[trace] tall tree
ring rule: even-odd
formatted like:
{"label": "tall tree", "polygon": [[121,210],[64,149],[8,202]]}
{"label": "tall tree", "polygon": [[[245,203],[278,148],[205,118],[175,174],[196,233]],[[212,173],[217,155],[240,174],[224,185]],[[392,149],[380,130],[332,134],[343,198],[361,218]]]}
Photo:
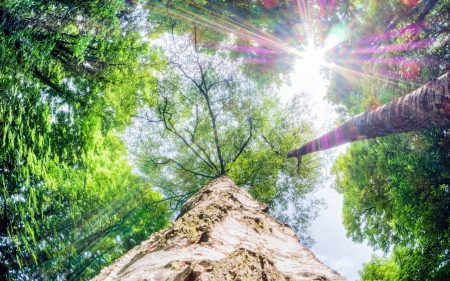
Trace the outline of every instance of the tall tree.
{"label": "tall tree", "polygon": [[[397,280],[448,280],[448,268],[445,261],[448,244],[445,238],[446,208],[439,209],[447,204],[447,184],[444,179],[447,173],[445,149],[441,144],[446,143],[447,125],[440,123],[434,124],[428,120],[428,124],[442,129],[392,136],[368,141],[354,143],[345,155],[340,157],[334,167],[338,177],[337,185],[344,194],[344,223],[350,236],[356,241],[367,239],[374,248],[393,249],[392,258],[386,261],[375,258],[365,268],[361,275],[364,280],[382,279]],[[448,24],[440,24],[449,20],[449,1],[432,1],[347,1],[348,13],[324,14],[329,19],[335,20],[332,24],[341,24],[348,30],[347,37],[341,39],[341,44],[327,52],[327,60],[331,62],[330,85],[327,96],[330,101],[339,106],[341,118],[345,120],[361,112],[377,110],[381,104],[385,104],[430,81],[449,68],[448,41],[442,38],[448,38]],[[366,137],[355,128],[354,136]],[[333,36],[332,31],[326,30],[328,34],[325,38]],[[313,141],[310,146],[322,146]],[[327,142],[329,138],[325,137],[321,140]],[[378,132],[378,128],[373,128],[373,132]],[[429,113],[425,112],[419,118]]]}
{"label": "tall tree", "polygon": [[171,280],[312,280],[346,280],[340,274],[323,264],[307,249],[302,245],[291,228],[278,222],[267,214],[267,205],[254,201],[250,194],[235,185],[229,177],[221,177],[214,180],[186,202],[177,220],[167,229],[154,234],[140,246],[136,247],[92,280],[136,280],[140,279]]}
{"label": "tall tree", "polygon": [[166,34],[159,43],[164,48],[169,68],[161,74],[158,85],[158,98],[156,107],[143,109],[137,118],[135,127],[126,132],[126,136],[136,135],[134,142],[130,137],[130,146],[135,148],[134,154],[142,172],[149,176],[168,198],[184,199],[210,180],[223,175],[229,175],[250,192],[257,199],[270,205],[271,210],[288,221],[284,213],[291,205],[295,210],[295,216],[289,222],[300,230],[299,234],[308,237],[307,227],[315,215],[317,201],[309,199],[310,193],[320,178],[318,174],[319,159],[311,157],[300,177],[296,176],[283,159],[286,150],[298,140],[312,134],[312,130],[304,115],[307,114],[306,108],[299,105],[301,101],[297,99],[291,107],[282,108],[270,89],[259,89],[257,84],[243,75],[240,69],[243,65],[239,59],[232,59],[229,49],[233,42],[223,42],[220,47],[209,48],[209,42],[201,41],[209,30],[194,25],[193,35],[179,36],[175,34]]}
{"label": "tall tree", "polygon": [[290,151],[286,157],[297,157],[300,165],[302,155],[331,148],[347,143],[363,139],[367,139],[405,132],[436,128],[440,128],[444,129],[450,127],[450,72],[447,73],[413,92],[395,100],[387,104],[361,114],[357,115],[326,134],[305,144],[298,149]]}

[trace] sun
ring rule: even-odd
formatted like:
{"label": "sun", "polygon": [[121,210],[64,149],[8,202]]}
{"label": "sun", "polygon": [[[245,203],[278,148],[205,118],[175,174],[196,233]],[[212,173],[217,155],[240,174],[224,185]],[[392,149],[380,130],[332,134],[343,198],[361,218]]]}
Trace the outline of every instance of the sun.
{"label": "sun", "polygon": [[324,51],[320,49],[315,49],[313,45],[312,47],[310,44],[305,50],[305,51],[300,54],[300,58],[295,66],[307,69],[311,71],[318,71],[321,67],[325,66],[326,63],[324,55]]}
{"label": "sun", "polygon": [[[329,82],[325,81],[323,75],[320,71],[322,67],[328,67],[325,58],[325,51],[321,48],[314,48],[312,44],[305,48],[301,51],[297,50],[293,53],[296,58],[294,64],[293,71],[290,77],[288,85],[280,92],[280,96],[283,102],[289,102],[292,97],[296,94],[305,94],[308,98],[308,103],[314,110],[314,114],[321,116],[329,116],[330,111],[325,108],[326,104],[323,99],[325,96]],[[318,121],[323,122],[319,117]]]}
{"label": "sun", "polygon": [[325,50],[316,48],[310,43],[303,51],[297,53],[297,59],[294,65],[294,70],[293,83],[297,82],[301,84],[301,89],[311,92],[317,92],[317,87],[321,86],[317,84],[323,84],[323,78],[320,72],[320,69],[327,66],[327,62],[325,60]]}

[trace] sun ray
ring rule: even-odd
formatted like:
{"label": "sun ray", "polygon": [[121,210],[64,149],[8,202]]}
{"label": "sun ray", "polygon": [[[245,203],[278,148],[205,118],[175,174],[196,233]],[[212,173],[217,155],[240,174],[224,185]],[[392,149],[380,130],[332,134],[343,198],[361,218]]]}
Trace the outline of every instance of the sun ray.
{"label": "sun ray", "polygon": [[[244,19],[236,15],[230,16],[224,16],[226,12],[220,9],[222,8],[211,4],[207,6],[201,5],[191,5],[195,11],[184,9],[176,5],[164,6],[156,2],[148,2],[138,1],[142,6],[151,10],[164,8],[167,14],[180,19],[194,22],[226,35],[233,34],[238,37],[254,42],[258,46],[263,46],[282,53],[294,55],[298,54],[298,46],[289,46],[284,38],[279,38],[264,30],[259,29],[249,23]],[[307,38],[309,42],[313,41],[313,35],[311,15],[310,6],[307,1],[296,0],[296,9],[303,22],[299,23],[300,27],[306,30]],[[209,16],[201,16],[206,13]]]}

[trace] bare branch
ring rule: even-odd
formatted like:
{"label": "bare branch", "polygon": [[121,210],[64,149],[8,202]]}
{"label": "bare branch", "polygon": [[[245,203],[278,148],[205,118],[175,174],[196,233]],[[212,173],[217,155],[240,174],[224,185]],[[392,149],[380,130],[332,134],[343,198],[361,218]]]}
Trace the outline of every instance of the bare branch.
{"label": "bare branch", "polygon": [[208,91],[215,85],[222,83],[227,83],[232,80],[232,77],[225,79],[211,83],[206,89]]}
{"label": "bare branch", "polygon": [[271,148],[275,153],[276,155],[280,155],[280,152],[276,150],[275,149],[275,148],[268,140],[263,133],[260,132],[260,134],[264,140]]}
{"label": "bare branch", "polygon": [[169,161],[173,162],[178,166],[182,169],[181,170],[191,173],[195,175],[196,175],[208,178],[213,179],[216,177],[208,175],[202,173],[196,172],[192,170],[186,168],[180,163],[172,159],[169,159]]}
{"label": "bare branch", "polygon": [[[176,195],[169,197],[156,201],[150,203],[145,205],[145,207],[153,211],[156,211],[157,208],[159,203],[160,203],[173,200],[174,199],[178,199],[175,201],[180,201],[184,202],[184,199],[190,195],[195,193],[200,189],[197,189],[180,195]],[[156,205],[155,208],[151,208],[149,207],[153,205]]]}
{"label": "bare branch", "polygon": [[239,150],[239,151],[232,161],[232,163],[235,162],[245,149],[247,146],[252,137],[253,131],[252,124],[253,126],[253,120],[250,116],[248,119],[250,128],[249,131],[249,136],[245,142],[244,143]]}
{"label": "bare branch", "polygon": [[203,95],[203,90],[201,86],[201,84],[199,84],[190,76],[189,76],[181,66],[180,64],[173,62],[169,62],[169,64],[171,64],[175,66],[182,72],[184,76],[190,80],[199,90]]}
{"label": "bare branch", "polygon": [[[163,122],[163,121],[162,119],[154,120],[150,119],[150,116],[149,118],[147,111],[145,114],[145,120],[146,118],[147,122],[152,123]],[[143,117],[138,117],[141,118]]]}

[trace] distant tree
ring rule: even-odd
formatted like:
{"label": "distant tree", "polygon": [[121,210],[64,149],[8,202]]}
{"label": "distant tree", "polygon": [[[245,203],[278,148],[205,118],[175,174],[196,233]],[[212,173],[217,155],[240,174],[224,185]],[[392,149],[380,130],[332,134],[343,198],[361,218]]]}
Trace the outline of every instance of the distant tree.
{"label": "distant tree", "polygon": [[207,42],[202,41],[204,33],[211,32],[195,25],[192,35],[179,36],[174,34],[166,34],[158,43],[163,49],[167,59],[168,69],[160,74],[158,86],[158,99],[155,106],[143,109],[135,119],[136,125],[124,134],[126,139],[133,134],[135,139],[129,138],[129,147],[138,148],[132,152],[140,168],[165,195],[179,205],[190,195],[207,182],[222,175],[228,175],[245,188],[258,200],[269,204],[271,210],[286,222],[288,218],[283,214],[289,207],[293,207],[295,216],[289,222],[292,226],[305,230],[300,235],[308,236],[307,227],[315,215],[317,202],[310,198],[310,193],[320,178],[318,174],[319,158],[310,158],[299,178],[284,160],[286,150],[297,141],[312,134],[311,126],[306,120],[307,107],[300,105],[300,99],[295,100],[291,107],[281,108],[271,88],[262,90],[251,80],[243,75],[240,69],[243,65],[241,60],[230,58],[229,46],[233,46],[232,42],[223,42],[211,49]]}
{"label": "distant tree", "polygon": [[[449,280],[447,228],[448,183],[446,179],[448,172],[445,142],[448,129],[448,74],[450,58],[448,42],[449,1],[366,1],[352,0],[347,1],[323,1],[315,11],[317,41],[324,45],[337,38],[338,45],[326,50],[326,59],[330,68],[323,72],[331,79],[327,94],[327,99],[337,106],[342,124],[327,134],[312,141],[289,154],[301,160],[302,155],[358,140],[372,139],[353,143],[347,153],[336,161],[334,171],[337,175],[337,186],[344,194],[344,223],[351,238],[360,242],[367,238],[373,247],[392,251],[390,259],[375,258],[365,266],[361,276],[365,280]],[[337,26],[346,30],[344,37],[334,33]],[[404,95],[429,82],[433,81],[413,95]],[[421,132],[392,135],[397,133],[416,130]],[[447,71],[446,75],[434,81],[438,76]],[[436,127],[437,130],[422,130]]]}

